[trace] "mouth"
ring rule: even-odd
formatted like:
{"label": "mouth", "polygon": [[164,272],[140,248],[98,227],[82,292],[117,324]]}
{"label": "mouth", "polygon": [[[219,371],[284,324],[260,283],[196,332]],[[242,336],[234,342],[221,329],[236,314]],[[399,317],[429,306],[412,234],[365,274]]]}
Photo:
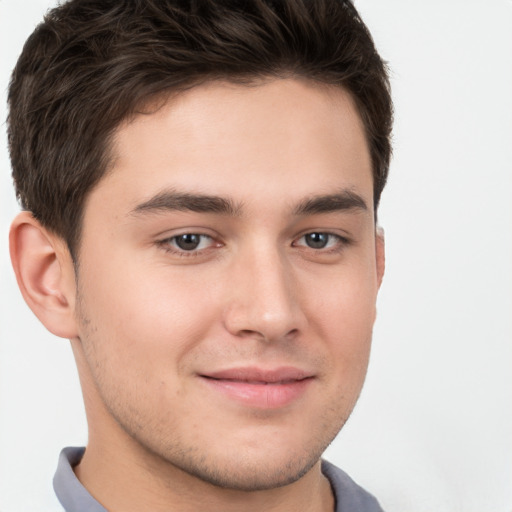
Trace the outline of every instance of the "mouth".
{"label": "mouth", "polygon": [[249,368],[236,368],[199,375],[205,384],[214,392],[224,398],[235,401],[245,406],[260,409],[279,409],[290,405],[300,399],[314,379],[314,374],[292,367],[284,367],[268,370],[269,369]]}

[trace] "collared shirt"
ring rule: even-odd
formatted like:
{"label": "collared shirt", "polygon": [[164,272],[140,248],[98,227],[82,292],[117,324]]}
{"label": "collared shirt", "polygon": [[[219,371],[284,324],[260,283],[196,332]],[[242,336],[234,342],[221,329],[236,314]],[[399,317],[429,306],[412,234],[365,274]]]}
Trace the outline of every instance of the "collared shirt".
{"label": "collared shirt", "polygon": [[[65,512],[108,512],[105,508],[90,495],[74,474],[73,467],[79,463],[84,453],[84,448],[69,447],[63,449],[60,455],[57,470],[54,477],[53,484],[55,492]],[[359,486],[344,472],[327,461],[322,460],[322,472],[329,480],[334,493],[336,505],[334,512],[383,512],[376,499]]]}

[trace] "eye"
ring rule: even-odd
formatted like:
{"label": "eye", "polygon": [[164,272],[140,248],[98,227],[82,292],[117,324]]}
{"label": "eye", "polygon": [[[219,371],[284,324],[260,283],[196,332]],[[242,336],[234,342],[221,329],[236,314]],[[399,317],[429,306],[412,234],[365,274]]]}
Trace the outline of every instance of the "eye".
{"label": "eye", "polygon": [[210,247],[214,240],[208,235],[193,233],[185,233],[167,239],[161,242],[169,250],[179,252],[189,252],[198,251]]}
{"label": "eye", "polygon": [[344,239],[338,235],[330,233],[322,232],[312,232],[304,235],[300,238],[298,240],[294,245],[301,246],[306,246],[309,248],[318,250],[325,249],[331,249],[341,245],[343,245]]}
{"label": "eye", "polygon": [[308,247],[316,249],[321,249],[325,248],[328,244],[330,240],[330,235],[326,233],[310,233],[304,236],[304,241]]}

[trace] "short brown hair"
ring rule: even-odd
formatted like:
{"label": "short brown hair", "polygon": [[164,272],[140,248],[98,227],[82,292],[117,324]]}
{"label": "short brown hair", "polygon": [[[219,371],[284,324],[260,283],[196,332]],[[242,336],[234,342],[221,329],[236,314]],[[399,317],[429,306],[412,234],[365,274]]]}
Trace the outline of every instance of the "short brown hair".
{"label": "short brown hair", "polygon": [[16,192],[23,208],[29,210],[46,227],[65,239],[75,260],[79,241],[83,206],[87,195],[108,169],[110,140],[115,129],[123,120],[137,112],[141,105],[155,95],[187,88],[208,80],[224,79],[248,84],[261,77],[299,76],[345,88],[353,96],[364,125],[372,159],[375,211],[387,177],[391,152],[392,106],[386,67],[376,51],[371,36],[350,0],[71,0],[50,11],[28,39],[12,75],[9,91],[8,139]]}

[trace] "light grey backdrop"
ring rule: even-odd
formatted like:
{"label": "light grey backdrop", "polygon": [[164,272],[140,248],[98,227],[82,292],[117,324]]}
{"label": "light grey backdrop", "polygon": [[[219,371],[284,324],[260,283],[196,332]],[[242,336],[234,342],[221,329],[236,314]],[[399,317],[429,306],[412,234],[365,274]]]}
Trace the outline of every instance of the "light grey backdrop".
{"label": "light grey backdrop", "polygon": [[[384,507],[391,512],[512,512],[512,0],[359,0],[355,2],[369,26],[384,57],[391,63],[396,110],[395,153],[389,184],[383,196],[380,219],[387,236],[387,271],[379,300],[379,316],[375,330],[373,354],[366,386],[355,413],[326,455],[379,497]],[[24,41],[51,2],[47,0],[0,0],[0,77],[2,130],[0,149],[0,512],[51,511],[50,482],[60,447],[86,443],[86,427],[77,377],[68,342],[50,336],[38,323],[20,298],[8,258],[7,237],[9,222],[18,209],[12,192],[4,126],[6,89],[9,75]]]}

